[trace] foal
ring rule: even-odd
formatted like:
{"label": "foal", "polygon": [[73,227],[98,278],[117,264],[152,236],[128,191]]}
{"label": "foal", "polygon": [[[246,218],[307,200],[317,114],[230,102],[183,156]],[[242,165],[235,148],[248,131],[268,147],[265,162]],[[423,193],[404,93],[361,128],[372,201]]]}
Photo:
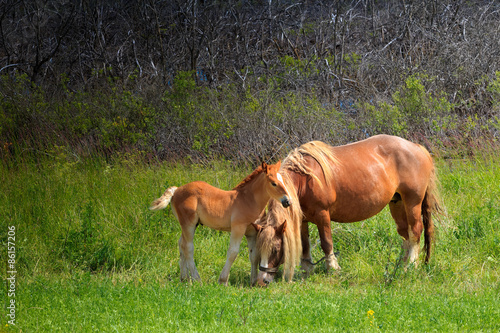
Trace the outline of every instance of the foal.
{"label": "foal", "polygon": [[193,241],[195,230],[198,224],[204,225],[216,230],[228,231],[231,233],[226,262],[218,280],[219,284],[227,284],[231,267],[237,255],[244,234],[247,238],[252,266],[251,273],[251,283],[255,284],[257,277],[257,268],[254,264],[256,230],[250,225],[256,220],[270,198],[277,200],[285,207],[289,207],[291,203],[281,176],[278,172],[281,165],[281,161],[273,165],[268,165],[264,162],[231,191],[224,191],[201,181],[192,182],[179,187],[169,187],[163,195],[152,203],[151,210],[158,210],[166,208],[171,201],[173,212],[181,226],[182,232],[179,242],[180,262],[180,277],[183,281],[190,277],[195,280],[201,280],[194,262],[194,248]]}

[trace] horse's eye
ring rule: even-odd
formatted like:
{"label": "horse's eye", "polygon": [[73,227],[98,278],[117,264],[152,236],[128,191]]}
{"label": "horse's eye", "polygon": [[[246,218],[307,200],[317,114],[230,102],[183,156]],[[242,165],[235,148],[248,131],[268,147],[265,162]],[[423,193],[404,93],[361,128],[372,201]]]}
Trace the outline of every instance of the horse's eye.
{"label": "horse's eye", "polygon": [[274,182],[273,182],[270,184],[274,187],[275,187],[278,185]]}

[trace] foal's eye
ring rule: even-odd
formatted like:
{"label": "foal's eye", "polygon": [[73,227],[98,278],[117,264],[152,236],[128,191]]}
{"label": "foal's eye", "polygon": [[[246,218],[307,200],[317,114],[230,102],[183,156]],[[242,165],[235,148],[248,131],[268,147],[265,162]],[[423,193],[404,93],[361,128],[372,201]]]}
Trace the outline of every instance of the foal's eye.
{"label": "foal's eye", "polygon": [[270,184],[274,187],[275,187],[278,185],[274,182],[273,182]]}

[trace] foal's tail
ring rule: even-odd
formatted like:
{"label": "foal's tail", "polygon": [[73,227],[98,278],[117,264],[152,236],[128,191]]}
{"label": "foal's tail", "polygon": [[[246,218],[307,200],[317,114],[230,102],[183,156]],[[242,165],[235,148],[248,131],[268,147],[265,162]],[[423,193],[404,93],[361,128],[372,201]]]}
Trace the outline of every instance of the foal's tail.
{"label": "foal's tail", "polygon": [[432,213],[440,212],[439,201],[439,195],[437,187],[437,177],[434,169],[433,169],[424,198],[422,205],[422,211],[424,230],[424,249],[426,254],[425,261],[426,265],[428,263],[431,255],[431,248],[434,237],[434,226],[432,218]]}
{"label": "foal's tail", "polygon": [[177,187],[174,186],[167,189],[161,197],[153,201],[152,205],[150,206],[150,210],[156,211],[157,210],[165,209],[168,205],[170,202],[172,197],[173,197],[175,190],[176,192]]}

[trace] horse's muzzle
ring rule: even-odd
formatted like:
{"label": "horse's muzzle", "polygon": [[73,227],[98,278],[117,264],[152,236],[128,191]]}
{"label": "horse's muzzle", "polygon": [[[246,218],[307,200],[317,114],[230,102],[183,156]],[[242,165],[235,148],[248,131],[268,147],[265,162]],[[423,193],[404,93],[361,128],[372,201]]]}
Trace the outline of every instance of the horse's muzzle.
{"label": "horse's muzzle", "polygon": [[290,200],[286,197],[286,196],[282,198],[281,201],[282,205],[284,208],[288,208],[291,204]]}

